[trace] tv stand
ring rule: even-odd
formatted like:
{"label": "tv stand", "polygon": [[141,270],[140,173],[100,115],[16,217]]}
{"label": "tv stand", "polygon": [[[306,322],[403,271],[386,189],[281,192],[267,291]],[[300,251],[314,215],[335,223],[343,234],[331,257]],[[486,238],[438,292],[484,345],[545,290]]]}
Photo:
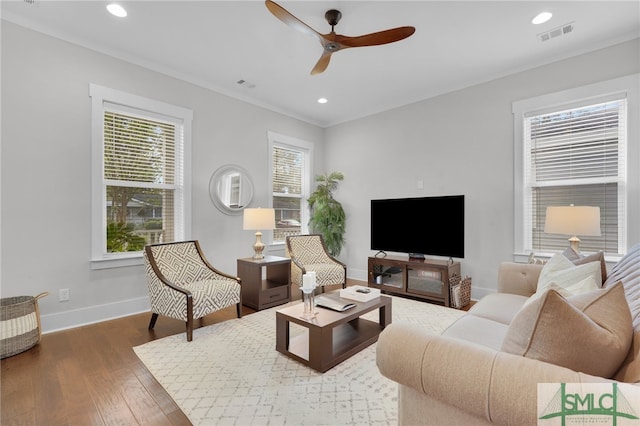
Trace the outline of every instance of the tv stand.
{"label": "tv stand", "polygon": [[451,260],[420,259],[395,256],[388,256],[384,258],[368,257],[368,286],[379,289],[386,293],[407,296],[442,303],[445,307],[450,307],[450,292],[449,279],[454,274],[460,275],[460,263]]}

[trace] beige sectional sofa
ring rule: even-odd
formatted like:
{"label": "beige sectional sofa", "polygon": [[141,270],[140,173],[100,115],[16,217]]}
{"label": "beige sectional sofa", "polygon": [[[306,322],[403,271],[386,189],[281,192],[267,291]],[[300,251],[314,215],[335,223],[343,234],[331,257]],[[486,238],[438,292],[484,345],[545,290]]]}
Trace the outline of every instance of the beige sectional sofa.
{"label": "beige sectional sofa", "polygon": [[[556,291],[548,291],[531,302],[527,302],[536,291],[543,265],[507,263],[501,264],[498,276],[498,292],[482,299],[441,335],[430,335],[418,326],[404,323],[393,323],[381,333],[377,346],[377,365],[382,374],[398,383],[399,424],[404,425],[430,424],[437,425],[481,425],[485,424],[532,425],[537,424],[537,383],[582,383],[615,381],[640,384],[640,243],[603,276],[603,289],[571,297],[560,297]],[[594,335],[587,335],[588,324],[580,323],[583,314],[593,316],[598,324],[604,321]],[[560,365],[578,365],[574,369],[544,361],[546,356],[558,357]],[[545,320],[549,330],[535,334],[533,327],[545,327]],[[575,331],[575,335],[555,334],[560,329]],[[619,325],[611,325],[606,321],[615,321]],[[618,332],[609,333],[617,327]]]}

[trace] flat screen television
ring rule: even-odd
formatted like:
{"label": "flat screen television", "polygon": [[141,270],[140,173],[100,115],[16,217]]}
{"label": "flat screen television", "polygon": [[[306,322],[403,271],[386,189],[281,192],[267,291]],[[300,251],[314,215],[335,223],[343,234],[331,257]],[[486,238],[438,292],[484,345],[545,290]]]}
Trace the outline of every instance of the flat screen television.
{"label": "flat screen television", "polygon": [[371,200],[371,249],[383,252],[393,252],[408,253],[411,258],[422,258],[426,255],[441,256],[452,258],[464,258],[464,226],[465,210],[464,195],[413,198]]}

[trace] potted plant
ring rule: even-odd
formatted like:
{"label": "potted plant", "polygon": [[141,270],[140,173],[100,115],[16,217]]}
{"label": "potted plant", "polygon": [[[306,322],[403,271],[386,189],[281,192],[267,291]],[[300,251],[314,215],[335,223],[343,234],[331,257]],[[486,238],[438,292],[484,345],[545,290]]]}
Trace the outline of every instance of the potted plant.
{"label": "potted plant", "polygon": [[311,215],[309,223],[312,232],[321,234],[329,252],[332,256],[338,256],[344,243],[344,236],[346,225],[346,217],[341,203],[333,198],[333,192],[337,189],[338,183],[344,179],[344,175],[340,172],[333,172],[328,175],[316,175],[317,189],[309,196],[308,203],[311,211]]}

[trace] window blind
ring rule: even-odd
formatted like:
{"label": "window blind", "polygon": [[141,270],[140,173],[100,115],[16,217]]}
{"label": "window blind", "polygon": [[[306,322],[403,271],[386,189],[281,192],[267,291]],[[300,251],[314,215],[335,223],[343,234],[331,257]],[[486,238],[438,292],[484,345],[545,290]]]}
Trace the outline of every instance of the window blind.
{"label": "window blind", "polygon": [[109,111],[105,111],[104,118],[104,178],[110,180],[133,182],[142,182],[171,185],[175,183],[176,148],[176,124],[162,122]]}
{"label": "window blind", "polygon": [[303,154],[299,151],[276,146],[273,154],[273,190],[274,194],[281,194],[302,195],[302,190]]}
{"label": "window blind", "polygon": [[561,250],[567,247],[567,236],[544,233],[545,212],[548,206],[575,204],[601,207],[601,237],[581,237],[581,247],[585,252],[602,250],[608,253],[618,253],[622,236],[619,230],[625,219],[624,193],[625,173],[626,113],[626,98],[553,112],[549,112],[525,117],[524,124],[526,154],[525,163],[530,201],[531,237],[533,250]]}

